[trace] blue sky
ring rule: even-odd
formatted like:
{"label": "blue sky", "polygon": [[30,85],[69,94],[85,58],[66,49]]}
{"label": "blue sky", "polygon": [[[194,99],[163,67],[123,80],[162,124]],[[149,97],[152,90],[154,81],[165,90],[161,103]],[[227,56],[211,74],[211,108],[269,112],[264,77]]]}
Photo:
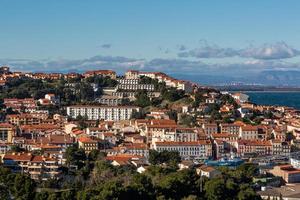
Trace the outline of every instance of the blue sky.
{"label": "blue sky", "polygon": [[[97,66],[94,62],[91,67],[104,67],[101,63],[108,62],[108,56],[114,60],[111,64],[119,65],[114,57],[121,56],[137,63],[129,63],[133,68],[160,69],[149,65],[154,59],[164,59],[164,62],[177,60],[175,64],[182,63],[175,70],[193,72],[192,67],[199,71],[200,64],[211,67],[236,64],[255,63],[272,62],[272,66],[288,62],[288,69],[298,69],[300,42],[300,1],[294,0],[246,0],[235,1],[231,0],[190,1],[160,0],[145,1],[141,0],[111,1],[91,0],[86,1],[66,0],[47,1],[31,0],[22,1],[12,0],[0,0],[0,45],[0,63],[13,65],[16,69],[29,70],[53,67],[44,62],[54,62],[58,65],[62,63],[69,66],[66,60],[74,64],[79,61],[87,61],[95,56],[101,56]],[[257,55],[265,52],[271,47],[271,55]],[[122,65],[115,67],[122,70],[127,68]],[[22,64],[16,63],[16,59],[23,59]],[[183,66],[182,62],[189,62],[188,66]],[[24,61],[31,62],[30,66]],[[77,68],[83,67],[79,64]]]}

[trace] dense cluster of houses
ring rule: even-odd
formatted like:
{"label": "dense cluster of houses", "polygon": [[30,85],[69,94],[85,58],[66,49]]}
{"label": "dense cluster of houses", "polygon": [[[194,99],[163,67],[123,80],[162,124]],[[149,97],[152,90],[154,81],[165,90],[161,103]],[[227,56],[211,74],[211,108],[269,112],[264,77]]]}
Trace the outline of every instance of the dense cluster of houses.
{"label": "dense cluster of houses", "polygon": [[[102,151],[107,153],[106,159],[116,166],[128,164],[136,166],[140,172],[145,171],[150,150],[163,151],[177,151],[182,159],[181,168],[187,167],[187,162],[201,163],[208,159],[219,159],[227,157],[233,153],[242,158],[251,158],[276,155],[289,156],[291,152],[291,146],[300,147],[300,116],[297,110],[285,107],[256,105],[250,102],[246,94],[238,93],[230,94],[237,104],[238,108],[231,104],[222,105],[218,111],[221,115],[237,111],[242,117],[254,115],[255,111],[272,112],[273,118],[264,117],[258,125],[246,123],[240,120],[225,122],[221,120],[212,121],[209,115],[197,116],[195,127],[187,127],[170,118],[168,108],[151,108],[145,119],[131,119],[132,112],[139,112],[141,108],[134,106],[121,106],[123,98],[133,98],[136,91],[140,89],[146,90],[149,96],[158,95],[151,84],[140,84],[139,79],[143,76],[158,80],[165,83],[167,87],[173,87],[184,91],[193,98],[194,85],[189,82],[175,79],[161,72],[151,72],[129,71],[122,77],[118,77],[114,71],[108,70],[89,71],[83,74],[70,73],[66,74],[57,74],[9,72],[8,67],[2,67],[0,79],[3,87],[7,81],[13,78],[18,78],[22,76],[38,79],[83,78],[96,75],[107,76],[120,82],[115,88],[103,88],[104,93],[103,98],[99,97],[97,101],[103,105],[73,105],[65,107],[66,115],[56,114],[50,115],[48,110],[41,110],[39,105],[60,105],[60,97],[53,94],[46,94],[44,99],[25,98],[21,99],[4,99],[3,103],[6,108],[11,108],[16,114],[7,114],[5,120],[0,123],[0,150],[3,165],[17,171],[28,172],[33,179],[46,179],[60,176],[60,167],[66,163],[65,153],[67,148],[75,144],[84,150],[87,154],[94,150]],[[214,91],[203,93],[205,100],[196,109],[189,105],[182,106],[176,110],[179,117],[184,114],[193,116],[197,112],[205,111],[210,104],[221,104],[222,94]],[[199,173],[211,175],[217,173],[211,166],[201,166]],[[291,165],[274,169],[274,174],[281,170],[290,169]],[[78,120],[78,116],[84,117],[85,128],[81,126]],[[294,136],[292,140],[287,138],[287,132]],[[20,152],[14,151],[16,147],[24,150]]]}

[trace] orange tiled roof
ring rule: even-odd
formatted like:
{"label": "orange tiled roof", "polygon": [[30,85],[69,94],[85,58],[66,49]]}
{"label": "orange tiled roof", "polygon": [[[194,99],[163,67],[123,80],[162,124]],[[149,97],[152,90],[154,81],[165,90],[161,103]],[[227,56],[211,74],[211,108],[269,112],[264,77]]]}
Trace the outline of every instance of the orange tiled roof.
{"label": "orange tiled roof", "polygon": [[88,137],[82,137],[77,140],[83,143],[97,143],[97,141],[92,139]]}

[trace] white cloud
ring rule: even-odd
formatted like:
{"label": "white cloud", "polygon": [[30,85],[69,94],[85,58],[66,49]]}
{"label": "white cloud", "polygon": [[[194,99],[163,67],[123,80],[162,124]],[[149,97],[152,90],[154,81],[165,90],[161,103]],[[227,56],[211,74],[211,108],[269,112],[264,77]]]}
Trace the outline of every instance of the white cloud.
{"label": "white cloud", "polygon": [[300,55],[300,51],[288,45],[284,42],[278,42],[273,44],[265,44],[261,46],[257,47],[251,46],[243,49],[223,48],[216,45],[210,45],[206,43],[204,46],[187,51],[182,51],[178,53],[178,57],[184,57],[207,58],[222,58],[238,56],[239,57],[251,58],[264,60],[279,59],[283,59],[295,57]]}
{"label": "white cloud", "polygon": [[260,47],[251,47],[244,49],[240,51],[240,56],[243,57],[249,57],[257,59],[282,59],[295,57],[300,55],[300,51],[291,47],[284,42],[278,42],[274,44],[265,44]]}

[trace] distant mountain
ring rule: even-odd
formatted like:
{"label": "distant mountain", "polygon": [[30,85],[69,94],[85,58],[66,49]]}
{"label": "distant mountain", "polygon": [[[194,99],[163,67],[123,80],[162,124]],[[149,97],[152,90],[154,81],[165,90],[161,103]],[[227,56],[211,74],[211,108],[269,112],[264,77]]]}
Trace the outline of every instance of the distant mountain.
{"label": "distant mountain", "polygon": [[300,86],[300,71],[285,71],[271,70],[269,71],[263,71],[256,74],[252,73],[246,73],[243,75],[235,76],[223,75],[215,74],[217,75],[198,74],[200,75],[194,74],[171,74],[173,76],[180,79],[189,80],[200,84],[209,85],[220,85],[237,83],[246,84],[259,84],[271,86]]}
{"label": "distant mountain", "polygon": [[257,81],[259,81],[263,84],[274,85],[285,85],[296,86],[300,86],[300,71],[264,71],[260,73],[261,74],[257,77]]}

